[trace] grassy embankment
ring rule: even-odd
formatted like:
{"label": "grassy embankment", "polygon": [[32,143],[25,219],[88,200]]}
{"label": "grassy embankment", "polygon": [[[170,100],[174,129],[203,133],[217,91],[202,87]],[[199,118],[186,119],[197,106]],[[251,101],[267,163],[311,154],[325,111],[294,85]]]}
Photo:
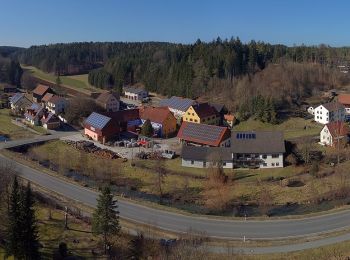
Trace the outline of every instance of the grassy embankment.
{"label": "grassy embankment", "polygon": [[33,136],[34,135],[33,133],[26,130],[25,129],[15,125],[11,122],[11,118],[9,114],[10,110],[8,109],[0,109],[0,134],[2,134],[7,136],[12,140],[16,139],[29,138]]}
{"label": "grassy embankment", "polygon": [[[63,86],[65,87],[74,89],[81,92],[85,94],[87,94],[93,91],[96,91],[96,88],[95,88],[88,83],[88,74],[80,74],[82,75],[62,76],[60,78]],[[21,65],[23,69],[28,70],[31,72],[34,77],[47,81],[54,83],[56,83],[56,76],[52,74],[46,73],[32,66],[27,66]]]}
{"label": "grassy embankment", "polygon": [[[340,185],[349,185],[349,179],[336,174],[320,178],[316,178],[306,173],[304,167],[289,166],[284,168],[274,169],[238,170],[227,170],[226,174],[230,179],[225,190],[229,203],[236,202],[252,202],[261,200],[262,192],[267,190],[269,199],[276,208],[287,203],[298,203],[297,207],[288,211],[276,214],[280,216],[291,214],[302,214],[332,209],[335,205],[331,203],[325,204],[310,204],[315,198],[331,193]],[[151,160],[135,160],[135,166],[131,167],[129,162],[123,162],[119,160],[105,160],[92,155],[83,153],[60,141],[54,141],[32,148],[29,152],[41,161],[49,160],[62,168],[71,169],[75,171],[83,171],[86,175],[106,181],[110,180],[117,185],[131,189],[138,192],[155,196],[159,195],[157,185],[157,168],[160,162]],[[180,159],[163,161],[168,172],[164,179],[162,187],[163,193],[172,198],[177,202],[182,202],[191,211],[191,205],[205,205],[208,195],[216,196],[216,190],[208,189],[206,177],[208,170],[186,168],[180,167]],[[289,180],[296,180],[302,185],[290,186],[286,185]],[[347,162],[338,167],[348,167],[350,163]],[[103,173],[98,171],[102,168],[108,168]],[[282,177],[287,179],[282,181],[278,181]]]}

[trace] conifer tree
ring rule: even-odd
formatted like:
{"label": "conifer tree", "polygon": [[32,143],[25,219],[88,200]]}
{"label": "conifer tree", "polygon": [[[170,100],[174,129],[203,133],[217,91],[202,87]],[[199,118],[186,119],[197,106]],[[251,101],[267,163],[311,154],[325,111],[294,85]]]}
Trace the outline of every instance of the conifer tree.
{"label": "conifer tree", "polygon": [[31,260],[40,259],[39,245],[37,228],[34,207],[34,202],[31,188],[29,182],[26,188],[22,193],[21,206],[21,214],[22,236],[22,241],[23,245],[22,246],[25,258],[26,259]]}
{"label": "conifer tree", "polygon": [[107,243],[110,236],[118,234],[120,230],[119,217],[119,212],[115,209],[117,209],[117,204],[116,206],[117,201],[113,199],[113,195],[111,192],[110,187],[107,186],[103,188],[102,192],[97,200],[97,207],[94,213],[93,212],[92,229],[93,233],[103,236],[104,246],[105,253],[107,253]]}
{"label": "conifer tree", "polygon": [[8,217],[7,229],[8,239],[6,246],[6,254],[9,256],[13,255],[15,258],[19,258],[24,255],[21,246],[21,242],[22,236],[20,218],[21,220],[21,196],[20,187],[16,176],[15,176],[12,184],[10,198],[9,202]]}
{"label": "conifer tree", "polygon": [[150,137],[153,135],[154,130],[152,126],[151,122],[148,118],[143,125],[141,130],[141,134],[145,136]]}

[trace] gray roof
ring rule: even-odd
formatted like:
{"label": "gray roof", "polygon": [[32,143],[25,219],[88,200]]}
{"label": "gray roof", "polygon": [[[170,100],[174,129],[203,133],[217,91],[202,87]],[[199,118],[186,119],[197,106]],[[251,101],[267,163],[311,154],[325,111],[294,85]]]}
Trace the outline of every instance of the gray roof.
{"label": "gray roof", "polygon": [[147,92],[147,91],[141,88],[133,87],[125,87],[124,90],[124,92],[132,92],[130,93],[138,94],[142,92]]}
{"label": "gray roof", "polygon": [[283,132],[279,131],[233,131],[231,136],[231,151],[234,153],[258,153],[262,154],[279,153],[285,153],[285,144],[283,134]]}
{"label": "gray roof", "polygon": [[209,147],[189,146],[183,146],[182,149],[182,153],[181,155],[183,159],[188,160],[206,160],[211,161],[216,160],[227,161],[231,161],[232,159],[232,154],[230,148],[224,147]]}
{"label": "gray roof", "polygon": [[112,118],[96,113],[97,112],[93,112],[86,120],[85,123],[89,124],[89,125],[98,129],[103,129],[111,119]]}
{"label": "gray roof", "polygon": [[10,98],[10,102],[13,104],[15,104],[21,99],[24,97],[24,94],[21,93],[17,93]]}
{"label": "gray roof", "polygon": [[185,112],[190,106],[196,103],[197,102],[191,99],[173,96],[172,97],[168,99],[164,99],[159,102],[159,105],[162,106],[166,106],[170,108]]}
{"label": "gray roof", "polygon": [[322,104],[322,106],[326,108],[329,111],[334,111],[344,107],[341,103],[337,102],[330,102],[328,103]]}

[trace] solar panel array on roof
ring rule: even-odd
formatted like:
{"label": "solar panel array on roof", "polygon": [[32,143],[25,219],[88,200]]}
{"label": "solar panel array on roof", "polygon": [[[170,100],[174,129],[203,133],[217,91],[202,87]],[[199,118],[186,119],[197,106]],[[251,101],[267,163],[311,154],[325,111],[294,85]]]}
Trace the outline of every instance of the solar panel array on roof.
{"label": "solar panel array on roof", "polygon": [[18,93],[11,97],[11,100],[10,100],[12,104],[14,104],[18,102],[24,95],[22,93]]}
{"label": "solar panel array on roof", "polygon": [[219,139],[221,135],[223,130],[221,127],[217,127],[203,124],[188,124],[186,128],[184,128],[183,133],[183,135],[189,138],[193,138],[202,140],[210,142],[215,141]]}
{"label": "solar panel array on roof", "polygon": [[97,112],[93,112],[86,120],[85,122],[93,127],[97,128],[98,129],[103,129],[111,119],[112,118],[96,113]]}
{"label": "solar panel array on roof", "polygon": [[237,133],[236,136],[237,139],[256,139],[256,134],[254,133]]}
{"label": "solar panel array on roof", "polygon": [[171,98],[167,99],[161,100],[159,104],[161,106],[166,106],[170,108],[186,112],[187,110],[191,105],[195,103],[195,101],[190,99],[173,96]]}

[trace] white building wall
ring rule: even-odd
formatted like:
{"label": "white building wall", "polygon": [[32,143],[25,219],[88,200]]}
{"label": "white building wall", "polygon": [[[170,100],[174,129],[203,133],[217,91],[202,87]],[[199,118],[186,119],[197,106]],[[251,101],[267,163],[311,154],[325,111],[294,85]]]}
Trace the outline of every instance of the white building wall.
{"label": "white building wall", "polygon": [[[264,161],[261,165],[260,163],[260,168],[279,168],[284,166],[283,163],[283,154],[281,153],[278,154],[262,154],[258,157]],[[277,158],[276,156],[277,155]]]}
{"label": "white building wall", "polygon": [[332,137],[329,131],[327,126],[324,126],[320,133],[320,142],[323,144],[328,145],[332,145]]}
{"label": "white building wall", "polygon": [[329,122],[338,121],[344,121],[345,119],[345,109],[342,107],[337,110],[333,111],[329,111],[322,105],[316,107],[315,110],[314,118],[316,122],[318,122],[322,124],[328,124]]}
{"label": "white building wall", "polygon": [[[198,160],[188,160],[182,159],[182,166],[186,167],[201,168],[207,168],[211,166],[211,164],[210,162],[206,162]],[[233,164],[232,161],[227,161],[223,162],[223,168],[228,168],[232,169],[233,168]]]}

